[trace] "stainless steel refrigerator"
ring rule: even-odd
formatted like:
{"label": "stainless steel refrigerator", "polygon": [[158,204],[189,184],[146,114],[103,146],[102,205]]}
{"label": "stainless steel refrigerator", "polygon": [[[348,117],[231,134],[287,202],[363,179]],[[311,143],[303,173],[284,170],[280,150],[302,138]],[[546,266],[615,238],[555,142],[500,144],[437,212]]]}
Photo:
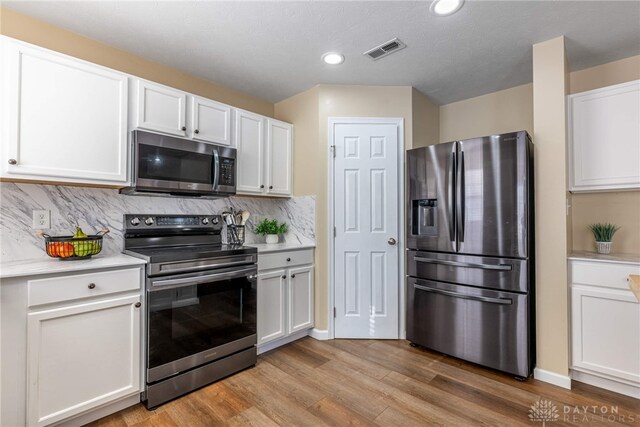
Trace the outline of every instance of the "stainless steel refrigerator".
{"label": "stainless steel refrigerator", "polygon": [[447,354],[521,377],[529,377],[535,364],[535,320],[533,148],[529,135],[524,131],[476,138],[409,150],[407,154],[407,273],[407,339],[413,343]]}

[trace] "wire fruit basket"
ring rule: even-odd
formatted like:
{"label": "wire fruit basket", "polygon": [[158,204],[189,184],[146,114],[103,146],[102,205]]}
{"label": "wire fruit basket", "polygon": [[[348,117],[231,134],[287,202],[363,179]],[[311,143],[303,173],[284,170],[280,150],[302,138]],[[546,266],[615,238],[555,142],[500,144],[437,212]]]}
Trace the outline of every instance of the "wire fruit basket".
{"label": "wire fruit basket", "polygon": [[110,231],[104,228],[94,235],[89,235],[85,237],[75,238],[72,236],[52,236],[41,232],[37,234],[45,239],[45,250],[48,255],[53,258],[58,258],[62,260],[76,260],[87,259],[94,255],[97,255],[102,249],[103,236]]}

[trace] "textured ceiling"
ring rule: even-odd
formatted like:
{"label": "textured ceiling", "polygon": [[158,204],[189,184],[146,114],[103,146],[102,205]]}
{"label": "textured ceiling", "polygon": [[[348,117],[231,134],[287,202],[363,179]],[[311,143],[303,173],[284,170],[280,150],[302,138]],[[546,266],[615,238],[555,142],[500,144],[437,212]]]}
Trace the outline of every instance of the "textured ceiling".
{"label": "textured ceiling", "polygon": [[[502,1],[468,0],[459,12],[449,17],[435,17],[428,12],[429,1],[414,2],[396,1],[285,2],[275,1],[251,2],[243,1],[97,2],[93,1],[57,2],[3,1],[4,6],[122,49],[273,102],[277,102],[317,84],[411,85],[441,104],[467,98],[526,83],[532,80],[532,45],[561,35],[567,36],[567,56],[572,71],[630,56],[640,54],[640,1]],[[362,52],[397,36],[407,44],[406,48],[376,62],[362,56]],[[319,58],[328,50],[345,54],[346,62],[339,67],[324,65]]]}

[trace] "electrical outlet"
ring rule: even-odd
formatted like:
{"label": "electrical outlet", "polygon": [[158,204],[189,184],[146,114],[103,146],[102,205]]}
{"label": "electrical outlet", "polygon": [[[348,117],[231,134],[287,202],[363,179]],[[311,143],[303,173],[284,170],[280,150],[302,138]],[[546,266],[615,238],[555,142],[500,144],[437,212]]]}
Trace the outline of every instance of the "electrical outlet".
{"label": "electrical outlet", "polygon": [[48,229],[51,227],[50,220],[50,210],[33,210],[33,228],[39,230]]}

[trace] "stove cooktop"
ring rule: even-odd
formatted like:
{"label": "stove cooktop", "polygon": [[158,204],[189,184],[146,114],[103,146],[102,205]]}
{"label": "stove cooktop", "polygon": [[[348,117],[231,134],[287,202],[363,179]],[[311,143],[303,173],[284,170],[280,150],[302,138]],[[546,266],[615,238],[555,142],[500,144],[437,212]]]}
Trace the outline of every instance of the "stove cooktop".
{"label": "stove cooktop", "polygon": [[149,263],[159,263],[177,261],[195,260],[207,258],[218,258],[227,256],[251,254],[257,254],[257,248],[239,245],[223,245],[190,245],[171,247],[137,248],[125,250],[124,253],[145,260]]}

